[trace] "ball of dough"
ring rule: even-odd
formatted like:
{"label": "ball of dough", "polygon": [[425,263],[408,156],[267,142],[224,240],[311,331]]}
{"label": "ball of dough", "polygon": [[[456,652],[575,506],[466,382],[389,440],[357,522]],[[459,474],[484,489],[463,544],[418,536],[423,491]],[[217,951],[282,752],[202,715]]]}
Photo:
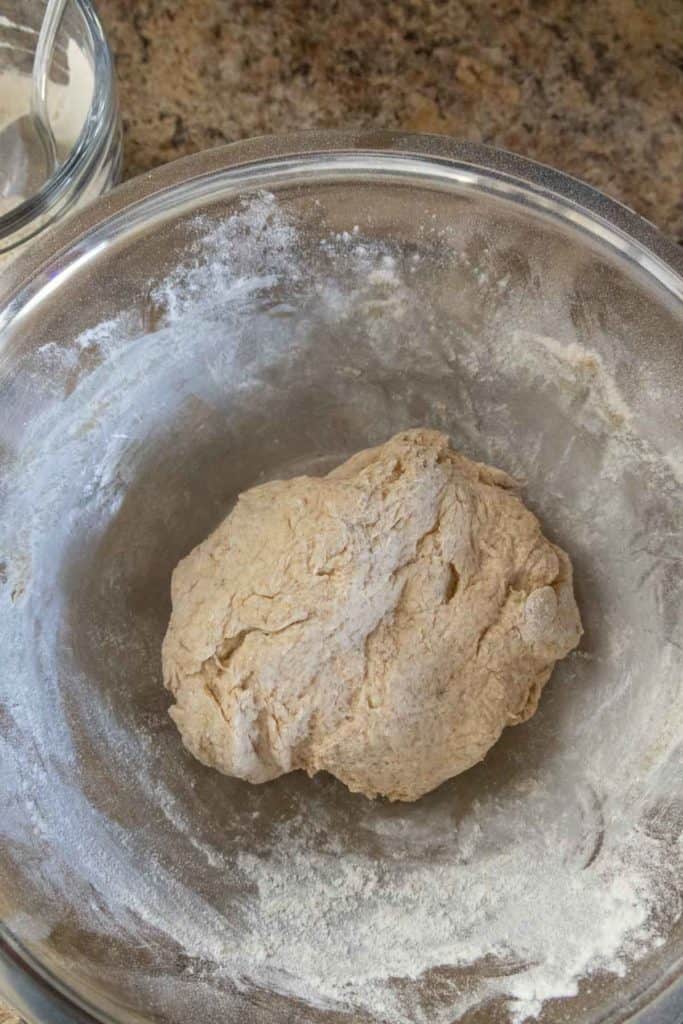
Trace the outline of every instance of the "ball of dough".
{"label": "ball of dough", "polygon": [[379,447],[360,452],[323,478],[300,477],[254,487],[241,495],[233,511],[210,536],[179,563],[172,577],[173,612],[163,646],[164,682],[176,700],[170,712],[188,749],[202,762],[241,779],[260,784],[296,769],[331,772],[354,792],[411,802],[481,760],[505,727],[530,718],[556,661],[577,645],[582,629],[572,590],[572,569],[567,555],[543,536],[538,521],[514,493],[515,482],[500,470],[472,462],[452,449],[445,434],[418,428],[401,433]]}

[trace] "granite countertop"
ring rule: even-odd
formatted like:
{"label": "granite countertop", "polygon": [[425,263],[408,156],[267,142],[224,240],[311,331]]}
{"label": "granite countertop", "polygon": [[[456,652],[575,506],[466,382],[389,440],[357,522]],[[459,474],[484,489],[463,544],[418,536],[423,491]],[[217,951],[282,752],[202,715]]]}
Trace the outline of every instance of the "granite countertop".
{"label": "granite countertop", "polygon": [[[683,6],[679,0],[99,0],[98,6],[116,57],[125,135],[125,177],[191,152],[250,136],[313,127],[379,127],[443,133],[505,147],[576,175],[624,202],[679,240],[683,240],[683,117]],[[0,1024],[15,1024],[16,1018],[0,1008]]]}
{"label": "granite countertop", "polygon": [[311,127],[381,127],[443,133],[505,147],[583,178],[638,211],[674,237],[683,239],[683,106],[683,3],[675,0],[97,0],[116,57],[125,130],[125,174],[129,176],[179,156],[244,137]]}

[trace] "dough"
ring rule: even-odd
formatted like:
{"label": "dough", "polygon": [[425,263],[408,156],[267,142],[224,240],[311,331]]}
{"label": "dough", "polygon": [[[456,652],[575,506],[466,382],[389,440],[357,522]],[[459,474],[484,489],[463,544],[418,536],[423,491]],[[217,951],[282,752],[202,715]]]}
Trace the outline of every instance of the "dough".
{"label": "dough", "polygon": [[180,562],[172,578],[173,611],[163,646],[164,682],[176,700],[170,712],[188,749],[203,763],[240,778],[259,784],[296,769],[331,772],[353,791],[410,802],[481,760],[506,727],[530,718],[556,661],[577,645],[582,631],[573,593],[569,556],[543,536],[538,521],[515,494],[515,482],[502,471],[469,460],[452,449],[445,434],[418,428],[399,434],[381,446],[359,453],[323,478],[300,477],[254,487],[241,495],[234,510],[209,537]]}

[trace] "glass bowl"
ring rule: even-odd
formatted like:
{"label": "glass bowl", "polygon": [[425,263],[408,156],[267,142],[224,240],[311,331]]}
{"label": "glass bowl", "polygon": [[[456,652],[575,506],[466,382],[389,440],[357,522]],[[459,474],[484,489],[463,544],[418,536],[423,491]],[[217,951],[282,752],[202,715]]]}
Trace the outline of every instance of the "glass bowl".
{"label": "glass bowl", "polygon": [[[119,179],[121,164],[121,131],[113,61],[97,14],[89,0],[71,0],[66,5],[57,36],[48,87],[48,109],[58,148],[59,165],[38,193],[18,203],[0,199],[0,273],[4,270],[23,245],[54,221],[105,192]],[[4,80],[5,94],[0,102],[0,115],[5,123],[29,110],[30,77],[34,51],[45,5],[43,1],[28,3],[24,0],[8,0],[3,5],[0,21],[0,74],[17,73],[12,81]]]}
{"label": "glass bowl", "polygon": [[[435,137],[377,133],[313,133],[243,143],[178,161],[116,190],[45,234],[41,254],[27,250],[8,270],[0,303],[0,725],[0,985],[30,1020],[133,1022],[383,1022],[497,1024],[534,1017],[545,1024],[673,1024],[681,1019],[681,581],[679,559],[683,287],[680,252],[649,224],[577,181],[509,154]],[[258,788],[220,775],[194,761],[181,747],[160,681],[160,645],[170,611],[169,580],[173,566],[226,514],[240,491],[262,479],[327,470],[350,453],[419,423],[446,430],[460,450],[518,476],[547,533],[570,552],[586,632],[580,650],[559,665],[532,721],[507,731],[482,763],[412,806],[365,801],[329,777],[293,774]]]}

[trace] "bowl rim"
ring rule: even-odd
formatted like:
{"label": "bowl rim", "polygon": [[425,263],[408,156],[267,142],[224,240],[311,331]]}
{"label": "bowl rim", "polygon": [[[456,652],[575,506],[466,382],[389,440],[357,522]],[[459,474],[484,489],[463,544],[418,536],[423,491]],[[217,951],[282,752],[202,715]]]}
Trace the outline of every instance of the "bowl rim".
{"label": "bowl rim", "polygon": [[[317,157],[322,160],[363,155],[379,159],[413,157],[435,167],[446,167],[459,173],[461,181],[474,182],[478,170],[505,191],[506,184],[528,192],[536,201],[555,204],[564,211],[565,219],[577,218],[596,235],[606,237],[636,263],[654,263],[683,302],[683,248],[640,214],[583,181],[547,165],[503,149],[442,135],[380,130],[309,130],[279,135],[263,135],[191,154],[160,166],[132,178],[41,232],[40,244],[26,246],[0,277],[0,309],[15,290],[84,236],[100,228],[124,210],[128,212],[155,197],[160,201],[181,186],[198,188],[202,179],[218,178],[223,173],[254,165],[264,168],[279,162],[294,162],[300,169]],[[76,0],[79,5],[88,5],[90,0]]]}
{"label": "bowl rim", "polygon": [[[298,169],[319,166],[321,161],[357,169],[369,169],[374,158],[384,171],[392,159],[399,161],[412,158],[427,169],[445,168],[459,183],[483,186],[484,180],[495,185],[494,192],[527,192],[536,207],[559,208],[566,218],[607,242],[656,278],[683,308],[683,250],[639,214],[578,179],[508,151],[442,136],[392,131],[313,130],[278,136],[262,136],[207,150],[174,161],[132,179],[46,231],[41,244],[27,247],[0,279],[0,348],[4,330],[47,279],[59,279],[59,271],[81,260],[99,232],[115,239],[117,230],[136,215],[173,208],[173,200],[221,181],[225,172],[283,167]],[[121,1024],[110,1008],[97,1007],[58,978],[15,939],[0,920],[0,989],[30,1021],[54,1024]],[[680,963],[673,964],[669,970],[614,1013],[610,1012],[601,1024],[675,1024],[683,1018],[683,976]],[[149,1024],[141,1009],[128,1013],[125,1020]],[[80,7],[90,0],[77,0]]]}
{"label": "bowl rim", "polygon": [[[49,218],[58,216],[60,202],[67,193],[81,188],[96,167],[116,127],[118,110],[116,78],[113,59],[99,16],[91,0],[73,0],[82,18],[91,42],[93,69],[93,92],[89,111],[80,133],[67,158],[44,183],[38,192],[28,197],[0,218],[0,253],[11,252],[45,230],[50,222]],[[48,218],[47,222],[35,223],[43,215]],[[23,233],[16,241],[11,240],[18,231]],[[33,225],[33,229],[22,232]]]}

